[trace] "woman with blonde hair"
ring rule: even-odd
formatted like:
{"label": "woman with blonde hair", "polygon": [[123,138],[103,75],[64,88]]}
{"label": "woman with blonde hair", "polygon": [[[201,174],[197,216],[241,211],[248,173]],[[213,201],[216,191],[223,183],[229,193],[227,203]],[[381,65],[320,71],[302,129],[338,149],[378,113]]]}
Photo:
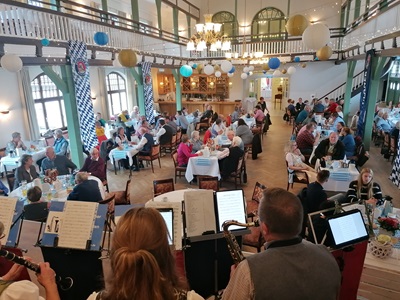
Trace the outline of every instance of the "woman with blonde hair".
{"label": "woman with blonde hair", "polygon": [[286,157],[285,157],[287,164],[289,175],[289,183],[293,183],[293,176],[297,176],[301,180],[305,175],[301,172],[306,172],[309,178],[309,182],[313,182],[316,181],[316,173],[314,169],[304,163],[305,159],[304,155],[299,151],[301,150],[297,147],[297,143],[295,140],[291,140],[286,144],[285,149]]}
{"label": "woman with blonde hair", "polygon": [[122,216],[117,225],[113,238],[113,242],[111,252],[111,266],[113,273],[113,277],[108,289],[98,293],[94,293],[89,296],[88,300],[136,300],[148,299],[157,300],[199,300],[204,299],[193,291],[188,291],[186,281],[178,275],[175,263],[175,259],[168,242],[168,231],[164,220],[159,212],[155,209],[142,207],[129,210]]}
{"label": "woman with blonde hair", "polygon": [[384,202],[382,198],[382,192],[379,184],[373,181],[373,173],[372,169],[367,168],[363,168],[361,171],[357,180],[351,182],[346,196],[346,202],[357,202],[363,200],[370,204],[382,205]]}

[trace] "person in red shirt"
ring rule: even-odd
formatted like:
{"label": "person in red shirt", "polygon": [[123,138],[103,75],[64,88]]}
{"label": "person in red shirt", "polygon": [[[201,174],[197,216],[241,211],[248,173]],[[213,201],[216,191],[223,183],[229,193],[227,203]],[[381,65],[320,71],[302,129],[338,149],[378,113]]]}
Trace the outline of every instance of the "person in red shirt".
{"label": "person in red shirt", "polygon": [[98,177],[102,182],[106,179],[105,168],[105,161],[101,158],[99,154],[99,150],[97,148],[93,148],[90,152],[91,156],[86,158],[86,159],[83,166],[80,170],[80,172],[87,172],[94,176]]}
{"label": "person in red shirt", "polygon": [[254,117],[256,121],[257,124],[262,124],[264,120],[265,116],[262,110],[260,105],[257,105],[256,108]]}
{"label": "person in red shirt", "polygon": [[329,113],[332,114],[336,112],[336,107],[339,105],[333,100],[335,99],[330,99],[329,102],[330,100],[329,106],[325,109],[325,113]]}
{"label": "person in red shirt", "polygon": [[179,145],[177,152],[178,156],[177,157],[178,165],[181,167],[186,167],[188,163],[190,157],[203,156],[202,151],[197,154],[192,154],[192,145],[187,135],[182,135],[181,142]]}

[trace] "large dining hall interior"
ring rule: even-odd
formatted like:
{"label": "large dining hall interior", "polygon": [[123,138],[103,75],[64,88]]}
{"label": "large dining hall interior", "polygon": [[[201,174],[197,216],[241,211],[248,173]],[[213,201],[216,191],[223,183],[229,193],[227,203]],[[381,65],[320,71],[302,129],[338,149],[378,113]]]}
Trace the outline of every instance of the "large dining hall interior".
{"label": "large dining hall interior", "polygon": [[70,300],[97,299],[400,299],[400,56],[400,0],[394,0],[268,0],[131,0],[1,0],[0,9],[0,300],[66,299]]}

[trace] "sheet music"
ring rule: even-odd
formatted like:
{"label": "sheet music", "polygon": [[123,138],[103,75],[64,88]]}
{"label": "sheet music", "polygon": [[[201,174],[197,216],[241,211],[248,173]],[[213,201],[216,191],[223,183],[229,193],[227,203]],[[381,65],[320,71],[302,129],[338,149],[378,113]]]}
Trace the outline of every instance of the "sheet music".
{"label": "sheet music", "polygon": [[187,236],[189,237],[202,235],[205,231],[212,231],[216,232],[215,209],[214,210],[213,190],[198,190],[196,191],[186,191],[184,194],[185,208],[186,224]]}
{"label": "sheet music", "polygon": [[87,241],[91,239],[93,228],[97,210],[99,204],[94,202],[72,201],[66,201],[63,214],[63,220],[61,228],[59,230],[59,239],[58,246],[63,247],[81,249],[86,249]]}
{"label": "sheet music", "polygon": [[[231,191],[227,191],[217,192],[216,197],[218,213],[219,226],[221,227],[223,223],[228,220],[235,220],[241,223],[247,223],[245,209],[245,204],[242,190],[233,190]],[[244,227],[236,226],[230,226],[231,230],[237,229],[241,229]],[[221,228],[218,229],[222,230]]]}
{"label": "sheet music", "polygon": [[145,205],[145,207],[162,208],[172,208],[173,210],[173,215],[174,221],[173,227],[174,229],[173,236],[175,248],[178,250],[182,249],[182,238],[183,234],[182,219],[182,213],[181,215],[182,207],[181,208],[182,204],[181,202],[164,202],[148,201]]}
{"label": "sheet music", "polygon": [[1,206],[0,213],[0,221],[3,223],[4,227],[4,233],[5,237],[1,240],[1,245],[5,245],[8,239],[9,233],[11,228],[13,217],[14,215],[17,202],[17,198],[1,197],[0,198],[1,203],[0,206]]}

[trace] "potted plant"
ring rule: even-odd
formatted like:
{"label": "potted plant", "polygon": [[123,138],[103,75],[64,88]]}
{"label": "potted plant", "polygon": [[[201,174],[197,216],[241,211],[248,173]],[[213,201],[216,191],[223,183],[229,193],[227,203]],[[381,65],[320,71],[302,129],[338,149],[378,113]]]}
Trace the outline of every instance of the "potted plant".
{"label": "potted plant", "polygon": [[400,229],[400,223],[398,219],[387,217],[380,217],[379,216],[378,221],[380,228],[380,232],[382,229],[387,231],[391,236],[395,235],[396,231]]}

